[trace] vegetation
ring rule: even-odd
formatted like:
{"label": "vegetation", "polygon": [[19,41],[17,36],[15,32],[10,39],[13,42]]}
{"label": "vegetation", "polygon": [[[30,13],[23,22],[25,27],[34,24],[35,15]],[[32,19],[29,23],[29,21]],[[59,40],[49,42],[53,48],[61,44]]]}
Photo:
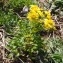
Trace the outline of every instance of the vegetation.
{"label": "vegetation", "polygon": [[[58,29],[59,26],[60,27],[61,24],[59,22],[61,22],[62,21],[61,19],[63,10],[61,9],[63,9],[62,4],[63,6],[63,1],[61,0],[62,1],[58,0],[59,1],[55,0],[42,2],[41,3],[38,1],[32,0],[34,1],[30,0],[8,0],[10,1],[5,0],[1,0],[0,3],[0,27],[4,29],[6,33],[5,35],[5,39],[9,41],[7,43],[5,49],[6,47],[6,58],[13,60],[13,63],[26,63],[24,62],[31,63],[63,63],[63,38],[62,40],[61,36],[56,35],[55,33],[60,30],[62,30],[62,28]],[[58,24],[59,23],[59,24],[58,28],[56,24]],[[43,4],[42,6],[38,4]],[[11,40],[8,40],[9,38]],[[51,3],[52,1],[52,5]],[[54,18],[55,17],[57,18]]]}

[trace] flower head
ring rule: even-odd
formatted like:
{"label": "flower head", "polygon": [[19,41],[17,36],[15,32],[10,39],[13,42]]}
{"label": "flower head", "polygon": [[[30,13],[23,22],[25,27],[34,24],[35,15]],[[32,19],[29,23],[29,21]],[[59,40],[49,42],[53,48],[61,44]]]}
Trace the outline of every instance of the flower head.
{"label": "flower head", "polygon": [[30,11],[34,10],[35,11],[40,11],[41,9],[36,5],[30,5]]}
{"label": "flower head", "polygon": [[27,16],[27,17],[30,21],[37,20],[39,18],[39,14],[34,11],[30,11]]}
{"label": "flower head", "polygon": [[45,14],[47,19],[51,19],[51,15],[50,11],[44,11]]}
{"label": "flower head", "polygon": [[36,5],[31,5],[30,8],[30,10],[27,16],[28,19],[32,21],[33,19],[34,21],[41,18],[42,17],[44,17],[44,15],[42,11],[41,12],[41,8],[40,8]]}
{"label": "flower head", "polygon": [[45,30],[55,29],[55,23],[52,19],[48,20],[50,19],[45,19],[44,22],[44,26]]}

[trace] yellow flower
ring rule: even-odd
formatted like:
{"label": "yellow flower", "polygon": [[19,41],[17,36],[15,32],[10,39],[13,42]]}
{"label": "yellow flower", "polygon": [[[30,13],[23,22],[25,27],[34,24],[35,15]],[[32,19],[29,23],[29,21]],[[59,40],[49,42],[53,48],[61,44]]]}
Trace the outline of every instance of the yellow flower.
{"label": "yellow flower", "polygon": [[43,12],[39,11],[36,12],[38,13],[40,17],[44,17],[44,16]]}
{"label": "yellow flower", "polygon": [[30,11],[35,10],[33,11],[37,11],[42,10],[36,5],[31,5],[30,7]]}
{"label": "yellow flower", "polygon": [[36,5],[31,5],[30,7],[30,11],[35,11],[36,12],[41,16],[43,16],[43,12],[40,10],[43,10]]}
{"label": "yellow flower", "polygon": [[48,20],[50,19],[45,19],[44,22],[44,26],[45,30],[55,29],[55,23],[52,19]]}
{"label": "yellow flower", "polygon": [[47,18],[50,19],[51,19],[51,15],[47,15]]}
{"label": "yellow flower", "polygon": [[44,11],[47,18],[47,19],[51,19],[51,15],[50,11]]}
{"label": "yellow flower", "polygon": [[50,12],[51,11],[43,11],[46,13],[44,14],[51,15]]}
{"label": "yellow flower", "polygon": [[36,5],[31,5],[30,7],[30,11],[27,15],[27,17],[30,21],[34,21],[32,20],[36,21],[34,20],[40,19],[44,17],[44,15],[42,11],[40,10],[43,10]]}
{"label": "yellow flower", "polygon": [[39,14],[38,13],[34,11],[30,11],[27,16],[27,17],[30,21],[35,20],[37,20],[39,18]]}

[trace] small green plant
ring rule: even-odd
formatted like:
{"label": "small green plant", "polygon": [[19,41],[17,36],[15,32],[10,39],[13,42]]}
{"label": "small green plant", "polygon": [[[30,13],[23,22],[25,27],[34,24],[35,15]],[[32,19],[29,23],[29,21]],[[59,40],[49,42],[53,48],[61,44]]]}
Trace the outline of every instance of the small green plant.
{"label": "small green plant", "polygon": [[[47,43],[47,41],[43,39],[41,35],[40,36],[40,31],[45,31],[43,30],[50,31],[51,28],[53,30],[55,27],[55,25],[51,17],[51,16],[50,12],[45,11],[40,8],[36,5],[31,5],[30,11],[27,15],[27,18],[21,19],[18,20],[17,24],[18,30],[16,29],[17,32],[16,32],[14,36],[9,43],[7,47],[10,49],[10,56],[11,55],[10,58],[14,57],[12,58],[17,58],[21,56],[29,56],[30,60],[31,59],[34,57],[31,55],[36,54],[36,56],[34,58],[39,55],[41,55],[39,54],[43,55],[43,59],[45,62],[49,62],[48,61],[48,58],[46,57],[48,57],[47,54],[48,56],[47,49],[48,51],[47,46],[48,45],[43,42],[46,42]],[[45,59],[47,59],[47,60],[47,61],[44,60]],[[42,51],[43,54],[41,54]],[[45,25],[46,27],[43,26]],[[46,22],[45,20],[46,18]],[[48,29],[47,27],[48,25]],[[34,14],[35,13],[37,14]],[[44,23],[45,21],[45,24]],[[11,54],[12,53],[12,56]]]}
{"label": "small green plant", "polygon": [[[38,3],[33,1],[35,0],[10,0],[6,2],[9,3],[4,5],[3,1],[2,4],[3,2],[2,6],[0,2],[0,26],[3,26],[5,31],[11,35],[9,36],[13,35],[7,45],[8,46],[6,46],[9,52],[7,55],[7,57],[11,59],[13,58],[14,60],[18,58],[23,59],[25,57],[27,61],[29,59],[36,63],[41,63],[39,62],[46,63],[63,63],[63,40],[58,38],[50,38],[48,37],[47,39],[42,37],[40,33],[40,32],[45,31],[46,31],[46,32],[55,30],[55,23],[52,19],[51,13],[47,10],[43,9],[45,7],[40,8],[40,7],[37,6],[39,5],[34,5],[32,4],[36,4]],[[26,6],[30,8],[28,14],[27,12],[27,16],[23,18],[19,16],[23,8],[23,6]],[[54,6],[53,10],[54,8],[54,11],[58,8],[62,9],[63,2],[62,0],[60,1],[54,1],[55,8]],[[18,10],[18,12],[15,12],[15,10]],[[49,3],[51,4],[50,1]],[[19,15],[17,15],[18,13]],[[20,19],[21,18],[23,19]]]}

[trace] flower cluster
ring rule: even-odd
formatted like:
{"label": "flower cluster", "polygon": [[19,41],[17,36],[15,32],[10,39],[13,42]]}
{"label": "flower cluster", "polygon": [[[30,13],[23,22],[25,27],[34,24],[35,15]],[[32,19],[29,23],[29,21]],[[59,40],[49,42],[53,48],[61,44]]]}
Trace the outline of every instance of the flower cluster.
{"label": "flower cluster", "polygon": [[43,13],[42,13],[40,8],[36,5],[31,5],[30,7],[30,11],[27,16],[27,17],[30,21],[34,21],[35,19],[35,21],[39,19],[39,18],[43,16]]}
{"label": "flower cluster", "polygon": [[55,29],[55,22],[51,19],[44,19],[44,29],[46,30]]}
{"label": "flower cluster", "polygon": [[52,20],[51,15],[49,11],[44,11],[46,18],[45,16],[44,23],[44,29],[47,30],[54,29],[55,31],[55,22]]}
{"label": "flower cluster", "polygon": [[28,12],[27,17],[30,21],[35,21],[41,24],[42,23],[44,30],[56,29],[55,28],[55,22],[52,20],[51,15],[49,11],[45,11],[45,10],[40,8],[36,5],[31,5],[30,7],[30,11]]}

